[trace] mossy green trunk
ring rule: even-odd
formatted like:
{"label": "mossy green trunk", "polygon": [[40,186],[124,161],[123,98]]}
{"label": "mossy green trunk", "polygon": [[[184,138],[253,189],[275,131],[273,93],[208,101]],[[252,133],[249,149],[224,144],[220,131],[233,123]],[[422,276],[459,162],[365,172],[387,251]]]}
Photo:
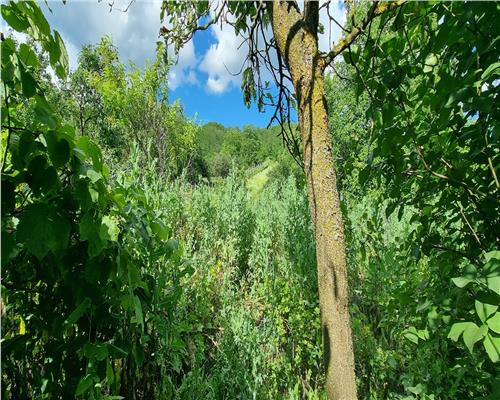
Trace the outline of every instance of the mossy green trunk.
{"label": "mossy green trunk", "polygon": [[307,182],[309,206],[314,226],[316,245],[319,295],[322,323],[327,396],[331,400],[353,400],[357,398],[354,367],[354,360],[348,304],[348,287],[344,230],[336,179],[335,167],[332,153],[327,112],[324,95],[323,60],[319,55],[317,45],[317,15],[312,15],[316,20],[310,25],[306,8],[306,19],[289,3],[275,1],[272,7],[272,24],[275,38],[280,52],[290,71],[298,101],[299,122]]}

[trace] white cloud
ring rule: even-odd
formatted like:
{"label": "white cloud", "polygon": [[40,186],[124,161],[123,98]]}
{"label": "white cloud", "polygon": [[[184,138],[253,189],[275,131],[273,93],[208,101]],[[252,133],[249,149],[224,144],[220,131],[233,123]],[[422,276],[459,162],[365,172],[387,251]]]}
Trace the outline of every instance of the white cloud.
{"label": "white cloud", "polygon": [[196,76],[195,69],[198,61],[196,56],[194,42],[191,40],[180,50],[176,64],[171,67],[168,76],[169,87],[173,90],[185,83],[193,84],[197,84],[198,80]]}
{"label": "white cloud", "polygon": [[230,80],[229,82],[227,79],[216,78],[208,77],[206,86],[209,92],[216,94],[220,94],[224,92],[228,88]]}
{"label": "white cloud", "polygon": [[160,1],[144,1],[138,0],[131,5],[127,12],[119,11],[129,5],[129,0],[115,0],[114,9],[110,12],[109,1],[69,1],[65,5],[61,2],[49,1],[50,12],[45,4],[41,3],[42,8],[52,28],[57,29],[61,34],[67,46],[70,59],[70,65],[74,67],[77,63],[77,54],[82,45],[92,43],[97,43],[103,35],[109,35],[113,38],[114,44],[118,47],[121,60],[126,63],[130,60],[141,68],[144,64],[146,59],[154,59],[160,24]]}
{"label": "white cloud", "polygon": [[[115,0],[113,9],[110,10],[109,1],[82,1],[76,0],[69,2],[65,5],[60,2],[49,2],[52,13],[44,6],[44,11],[52,27],[60,31],[67,47],[71,69],[76,68],[79,51],[84,44],[97,44],[102,36],[110,35],[118,49],[121,61],[126,64],[130,61],[139,67],[144,67],[146,59],[154,60],[156,51],[156,43],[159,39],[158,34],[161,25],[160,16],[161,0],[137,0],[128,8],[127,12],[120,11],[127,8],[131,0]],[[177,64],[172,66],[168,76],[169,86],[173,90],[183,84],[197,84],[198,80],[195,72],[197,61],[194,45],[191,40],[180,52]]]}
{"label": "white cloud", "polygon": [[70,71],[76,69],[77,65],[78,56],[79,52],[79,48],[75,45],[69,40],[65,40],[65,45],[68,55]]}
{"label": "white cloud", "polygon": [[[136,0],[126,13],[118,10],[126,8],[130,0],[115,0],[114,10],[110,11],[108,1],[89,1],[73,0],[64,5],[60,2],[48,1],[53,13],[48,12],[47,7],[41,3],[43,9],[52,27],[59,30],[65,41],[72,69],[76,68],[79,49],[85,44],[98,42],[103,35],[110,35],[118,48],[122,62],[126,63],[130,60],[139,67],[143,67],[146,59],[154,59],[160,24],[160,0]],[[193,41],[188,42],[180,52],[177,64],[171,67],[168,77],[170,89],[174,90],[184,84],[196,85],[200,83],[200,72],[206,74],[203,83],[209,93],[220,94],[234,87],[239,88],[241,80],[239,73],[244,63],[248,48],[241,37],[236,36],[232,27],[227,25],[211,27],[210,32],[216,41],[202,54],[197,54]],[[329,21],[325,8],[322,8],[319,21],[324,25],[324,33],[319,36],[319,49],[326,52],[341,35],[340,27]],[[345,22],[345,13],[342,9],[342,3],[338,1],[330,4],[330,12],[341,24]]]}
{"label": "white cloud", "polygon": [[186,81],[194,85],[198,84],[199,83],[195,72],[196,71],[190,70],[186,77]]}
{"label": "white cloud", "polygon": [[[211,30],[212,34],[216,40],[216,43],[212,44],[203,56],[199,69],[207,74],[206,83],[206,87],[209,92],[217,94],[221,94],[233,87],[240,87],[241,77],[232,75],[238,73],[241,69],[248,51],[248,46],[245,44],[241,45],[243,39],[239,36],[235,36],[234,30],[231,26],[223,25],[222,28],[219,26],[212,26]],[[320,11],[320,22],[324,28],[324,33],[319,35],[318,42],[319,51],[328,51],[331,47],[333,42],[337,41],[342,35],[341,29],[334,22],[329,19],[328,13],[326,7]],[[329,14],[341,24],[344,24],[346,19],[345,12],[341,1],[329,3]],[[262,78],[270,80],[269,74],[265,73]],[[303,1],[299,3],[299,7],[303,10]]]}
{"label": "white cloud", "polygon": [[201,63],[199,69],[208,75],[206,83],[206,87],[209,92],[219,94],[225,92],[233,86],[238,87],[241,80],[239,73],[243,64],[248,51],[248,47],[244,42],[242,45],[243,37],[235,35],[234,28],[228,25],[218,26],[211,26],[212,35],[216,38],[216,42],[210,46],[204,55]]}

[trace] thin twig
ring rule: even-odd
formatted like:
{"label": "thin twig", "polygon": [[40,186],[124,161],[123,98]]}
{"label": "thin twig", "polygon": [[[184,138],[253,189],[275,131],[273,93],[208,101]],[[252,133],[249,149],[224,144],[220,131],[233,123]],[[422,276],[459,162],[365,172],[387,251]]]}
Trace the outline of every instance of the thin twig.
{"label": "thin twig", "polygon": [[5,101],[6,105],[7,119],[7,126],[8,134],[2,162],[1,171],[3,174],[5,168],[8,150],[10,145],[11,133],[12,132],[11,125],[10,113],[9,108],[9,104],[7,90],[5,82],[4,83]]}
{"label": "thin twig", "polygon": [[464,212],[462,205],[459,203],[457,203],[459,207],[460,211],[461,214],[467,225],[471,231],[474,237],[478,243],[481,248],[482,250],[483,248],[483,247],[479,238],[477,234],[468,220]]}

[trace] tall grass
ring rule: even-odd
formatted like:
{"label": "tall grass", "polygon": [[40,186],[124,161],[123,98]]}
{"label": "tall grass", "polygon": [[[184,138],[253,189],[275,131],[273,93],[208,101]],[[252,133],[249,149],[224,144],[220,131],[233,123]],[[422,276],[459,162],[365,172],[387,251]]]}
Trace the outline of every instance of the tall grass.
{"label": "tall grass", "polygon": [[325,398],[322,389],[322,357],[314,246],[305,191],[298,188],[293,177],[265,185],[258,196],[251,194],[246,186],[243,174],[235,172],[215,185],[202,184],[194,186],[181,179],[160,182],[156,180],[153,168],[148,174],[144,169],[135,168],[129,179],[139,179],[147,186],[150,200],[163,216],[165,224],[173,229],[172,236],[182,241],[185,260],[195,271],[182,282],[182,295],[172,319],[182,333],[182,343],[177,343],[183,358],[171,360],[178,375],[171,377],[174,398],[186,399],[278,399]]}
{"label": "tall grass", "polygon": [[[248,189],[248,174],[236,170],[214,184],[193,185],[182,179],[158,181],[152,167],[149,171],[136,165],[128,178],[141,180],[152,203],[184,248],[184,263],[193,271],[181,281],[182,292],[170,319],[173,325],[169,328],[182,338],[170,346],[175,349],[170,361],[175,374],[168,377],[174,399],[324,399],[321,336],[314,243],[305,188],[296,182],[293,174],[286,178],[281,175],[272,176],[257,194]],[[415,211],[408,208],[400,215],[388,215],[380,190],[374,189],[362,194],[345,193],[344,198],[351,290],[351,312],[355,348],[357,381],[360,397],[370,399],[449,399],[482,395],[488,391],[487,383],[491,376],[477,368],[467,368],[471,361],[456,358],[446,337],[455,299],[451,285],[445,291],[439,265],[450,261],[422,257],[417,242],[413,245],[408,240],[420,226],[411,220]]]}

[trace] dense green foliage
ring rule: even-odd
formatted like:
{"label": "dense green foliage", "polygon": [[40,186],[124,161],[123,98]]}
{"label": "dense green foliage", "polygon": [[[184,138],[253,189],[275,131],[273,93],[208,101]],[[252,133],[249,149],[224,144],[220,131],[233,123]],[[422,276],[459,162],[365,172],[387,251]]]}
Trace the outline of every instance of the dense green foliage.
{"label": "dense green foliage", "polygon": [[[74,129],[60,120],[46,100],[44,91],[34,78],[38,63],[35,51],[25,44],[18,45],[9,37],[2,44],[2,96],[6,103],[2,110],[2,125],[5,129],[8,152],[4,155],[2,169],[2,299],[7,317],[2,320],[2,398],[66,398],[74,395],[95,398],[110,398],[104,394],[119,393],[142,397],[161,396],[169,390],[164,371],[175,370],[176,343],[179,339],[168,316],[180,296],[179,279],[191,270],[180,264],[182,252],[177,241],[169,240],[169,232],[147,194],[139,188],[139,181],[129,176],[109,182],[107,168],[103,163],[99,148],[85,136],[75,137]],[[28,33],[47,51],[59,77],[64,78],[67,67],[66,51],[56,31],[51,32],[36,3],[2,4],[2,15],[16,30]],[[162,333],[166,328],[172,333],[169,342]]]}
{"label": "dense green foliage", "polygon": [[466,300],[461,292],[455,289],[451,279],[454,275],[448,270],[455,265],[446,263],[441,253],[422,253],[422,248],[413,240],[422,228],[421,214],[415,206],[393,209],[393,197],[389,196],[390,181],[373,174],[371,178],[363,175],[371,165],[384,161],[383,157],[373,158],[374,146],[369,139],[376,133],[364,113],[368,104],[368,93],[356,100],[355,87],[349,80],[355,78],[356,70],[339,62],[335,69],[344,79],[331,76],[327,81],[333,142],[353,151],[337,154],[337,161],[348,167],[349,174],[341,174],[340,186],[343,190],[343,201],[347,220],[348,250],[351,284],[353,288],[352,301],[353,328],[358,376],[363,377],[358,383],[361,397],[378,399],[399,398],[405,394],[410,398],[475,398],[490,392],[492,383],[497,374],[493,363],[480,354],[470,355],[447,338],[457,314]]}
{"label": "dense green foliage", "polygon": [[[389,226],[406,226],[404,234],[400,235],[393,254],[385,247],[374,251],[362,250],[365,261],[385,270],[390,262],[395,264],[386,279],[394,280],[398,265],[404,265],[398,289],[391,297],[401,305],[397,319],[388,313],[390,306],[379,312],[383,319],[389,318],[388,329],[401,324],[407,330],[402,332],[419,349],[417,357],[407,357],[407,367],[397,359],[393,365],[405,375],[393,378],[396,385],[402,379],[414,387],[413,393],[441,398],[473,398],[491,390],[498,394],[500,343],[500,314],[497,310],[500,303],[499,202],[498,165],[500,159],[498,117],[499,30],[496,22],[499,9],[495,3],[411,3],[377,21],[380,26],[359,45],[352,46],[343,56],[352,66],[350,78],[357,81],[356,93],[368,104],[367,118],[374,123],[365,137],[370,142],[366,166],[359,171],[359,180],[369,188],[379,188],[372,200],[379,208],[368,221],[365,232],[380,238],[378,243],[390,243],[396,235],[382,236],[388,221],[393,221]],[[378,340],[388,355],[403,354],[404,349],[392,354],[394,344]],[[361,297],[380,304],[371,292]],[[455,344],[446,341],[446,337],[456,342],[463,333],[463,342]],[[437,366],[434,374],[424,370],[431,365]],[[408,304],[409,294],[414,302],[413,312]],[[377,280],[385,278],[378,271]]]}
{"label": "dense green foliage", "polygon": [[178,393],[184,398],[300,398],[302,392],[312,396],[321,390],[321,348],[319,328],[319,310],[316,298],[316,282],[313,268],[315,255],[307,209],[307,203],[304,191],[298,188],[293,178],[267,185],[257,198],[251,197],[242,182],[242,176],[231,174],[224,182],[213,188],[202,186],[194,188],[181,181],[168,185],[161,201],[166,207],[170,225],[175,226],[175,236],[183,238],[185,251],[195,272],[185,284],[184,308],[179,310],[178,318],[185,321],[188,331],[187,346],[191,360]]}
{"label": "dense green foliage", "polygon": [[195,140],[199,128],[183,116],[181,105],[168,105],[168,95],[165,78],[168,71],[168,65],[164,59],[164,47],[159,43],[156,60],[147,63],[143,71],[133,65],[126,67],[119,60],[118,51],[109,37],[105,37],[96,45],[85,45],[80,53],[78,67],[63,84],[61,88],[48,88],[49,96],[57,105],[58,112],[61,117],[69,118],[69,122],[76,127],[80,136],[90,136],[104,151],[105,160],[110,163],[119,163],[128,157],[131,142],[136,142],[142,153],[155,158],[157,171],[161,175],[168,174],[176,177],[189,165],[193,180],[199,174],[206,175],[199,157]]}
{"label": "dense green foliage", "polygon": [[[123,65],[110,38],[82,48],[77,68],[69,74],[67,54],[59,34],[50,28],[35,2],[3,3],[2,16],[12,29],[29,34],[28,42],[20,44],[8,37],[2,42],[2,397],[16,399],[89,398],[164,399],[325,399],[315,251],[303,173],[282,144],[278,129],[228,128],[213,122],[200,127],[185,117],[180,104],[169,104],[163,46],[159,45],[157,58],[143,69]],[[498,164],[500,156],[498,130],[498,6],[494,3],[410,4],[382,18],[326,77],[326,97],[346,230],[357,382],[360,399],[422,399],[497,398],[500,393],[500,286]],[[49,66],[57,73],[57,86],[47,72]]]}

